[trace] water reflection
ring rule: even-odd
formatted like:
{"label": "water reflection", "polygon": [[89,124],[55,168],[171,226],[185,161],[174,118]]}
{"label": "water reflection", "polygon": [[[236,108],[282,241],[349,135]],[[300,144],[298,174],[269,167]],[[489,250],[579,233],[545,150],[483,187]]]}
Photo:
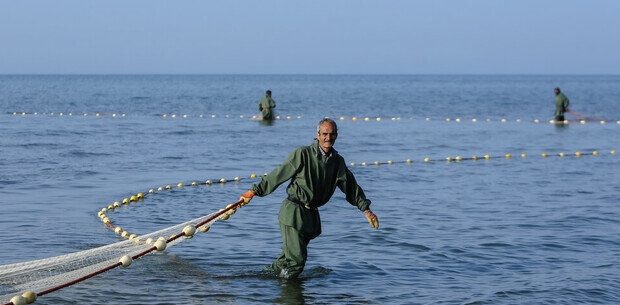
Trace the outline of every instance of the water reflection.
{"label": "water reflection", "polygon": [[280,296],[276,300],[276,304],[306,304],[304,295],[303,293],[304,289],[303,280],[298,278],[296,279],[289,279],[287,280],[283,279],[279,279],[279,283],[281,290]]}
{"label": "water reflection", "polygon": [[555,129],[559,131],[562,131],[568,128],[569,124],[567,123],[562,122],[558,122],[552,125],[555,125]]}
{"label": "water reflection", "polygon": [[274,124],[275,120],[259,120],[259,123],[263,126],[272,126]]}

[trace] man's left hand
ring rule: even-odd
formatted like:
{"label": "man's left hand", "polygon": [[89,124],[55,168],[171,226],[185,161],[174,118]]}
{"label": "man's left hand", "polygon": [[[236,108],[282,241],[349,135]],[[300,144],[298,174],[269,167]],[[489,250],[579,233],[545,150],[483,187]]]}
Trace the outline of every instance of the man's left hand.
{"label": "man's left hand", "polygon": [[363,212],[370,225],[373,229],[378,229],[379,227],[379,221],[377,216],[369,209],[368,209]]}

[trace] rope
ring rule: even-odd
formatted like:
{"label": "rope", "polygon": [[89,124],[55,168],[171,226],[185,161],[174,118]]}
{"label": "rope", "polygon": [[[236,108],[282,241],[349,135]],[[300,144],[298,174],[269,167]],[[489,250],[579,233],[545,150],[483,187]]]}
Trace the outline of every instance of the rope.
{"label": "rope", "polygon": [[[615,121],[617,125],[620,125],[620,120],[613,120],[596,117],[588,117],[578,114],[571,110],[569,113],[573,113],[578,120],[568,120],[557,122],[554,120],[529,119],[525,120],[520,118],[513,119],[505,118],[488,118],[484,119],[455,117],[451,118],[413,117],[405,118],[398,116],[339,116],[333,117],[340,121],[363,122],[407,121],[439,122],[442,121],[448,123],[479,123],[477,122],[523,123],[528,122],[536,124],[548,122],[550,124],[579,124],[583,125],[589,123],[607,124]],[[46,117],[90,117],[101,118],[105,117],[120,118],[132,116],[124,113],[104,113],[100,112],[90,113],[54,112],[7,112],[7,114],[17,117],[41,116]],[[260,115],[238,115],[226,114],[222,115],[212,114],[200,114],[196,115],[186,114],[165,113],[152,115],[164,119],[174,119],[205,118],[216,119],[220,118],[231,119],[235,119],[260,120]],[[275,120],[288,120],[301,119],[302,115],[276,115]]]}
{"label": "rope", "polygon": [[[458,155],[454,157],[450,156],[443,158],[437,159],[427,156],[421,159],[422,162],[426,164],[431,163],[442,162],[444,161],[449,163],[454,162],[483,160],[500,159],[511,159],[516,156],[518,156],[522,159],[526,159],[529,155],[526,153],[515,154],[507,153],[506,154],[493,156],[488,154],[480,155],[475,155],[471,157],[463,157]],[[577,151],[573,153],[568,153],[562,152],[551,154],[544,152],[537,155],[543,158],[554,157],[558,157],[560,158],[574,156],[572,157],[578,158],[584,156],[600,156],[601,152],[595,150],[590,152],[585,152]],[[385,161],[361,162],[353,162],[349,163],[350,167],[360,166],[381,165],[404,164],[410,164],[415,161],[412,159],[395,161],[391,160]],[[608,153],[613,156],[617,154],[616,149],[611,149]]]}
{"label": "rope", "polygon": [[574,116],[579,120],[583,120],[600,121],[608,121],[606,118],[594,116],[591,116],[580,113],[573,110],[570,110],[567,112]]}

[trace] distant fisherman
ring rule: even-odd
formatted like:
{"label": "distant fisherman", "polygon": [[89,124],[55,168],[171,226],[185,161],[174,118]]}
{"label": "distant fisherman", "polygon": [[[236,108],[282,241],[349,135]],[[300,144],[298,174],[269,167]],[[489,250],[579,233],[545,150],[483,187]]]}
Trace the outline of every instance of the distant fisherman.
{"label": "distant fisherman", "polygon": [[259,102],[258,108],[262,113],[263,120],[273,120],[273,111],[272,109],[276,107],[275,101],[273,100],[271,96],[272,92],[269,90],[267,90],[265,95]]}
{"label": "distant fisherman", "polygon": [[556,102],[555,121],[558,122],[562,122],[565,120],[564,115],[564,113],[569,111],[568,106],[569,108],[569,100],[561,91],[559,87],[554,88],[554,92],[556,96]]}
{"label": "distant fisherman", "polygon": [[275,191],[277,187],[290,179],[286,192],[288,196],[282,203],[279,214],[279,220],[282,239],[282,254],[267,269],[282,278],[296,278],[303,270],[308,256],[307,247],[310,241],[321,234],[321,223],[318,209],[329,201],[337,186],[345,194],[347,202],[361,210],[373,229],[379,229],[379,223],[378,218],[369,208],[371,201],[366,198],[362,188],[358,185],[354,176],[347,167],[344,160],[333,147],[337,137],[337,124],[332,120],[327,118],[320,121],[317,127],[316,139],[309,145],[300,147],[293,151],[284,162],[242,195],[240,199],[248,202],[256,195],[263,197]]}

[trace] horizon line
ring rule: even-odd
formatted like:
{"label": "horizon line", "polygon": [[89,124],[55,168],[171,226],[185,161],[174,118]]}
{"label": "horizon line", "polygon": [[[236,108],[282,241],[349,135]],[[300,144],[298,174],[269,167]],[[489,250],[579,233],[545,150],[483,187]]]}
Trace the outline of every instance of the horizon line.
{"label": "horizon line", "polygon": [[620,76],[620,73],[0,73],[0,76]]}

